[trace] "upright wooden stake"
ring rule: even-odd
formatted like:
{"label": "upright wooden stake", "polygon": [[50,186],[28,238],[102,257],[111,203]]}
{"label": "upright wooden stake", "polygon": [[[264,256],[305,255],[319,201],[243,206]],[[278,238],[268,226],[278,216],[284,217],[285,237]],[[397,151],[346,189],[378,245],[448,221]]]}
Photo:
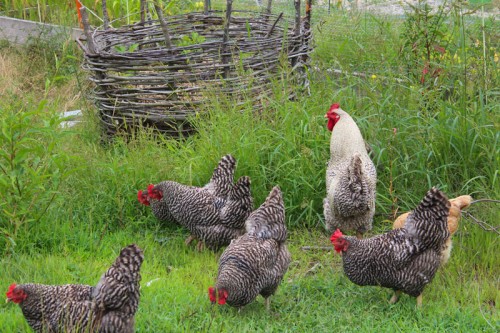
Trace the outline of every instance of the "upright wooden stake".
{"label": "upright wooden stake", "polygon": [[80,9],[84,33],[86,37],[87,41],[88,49],[89,50],[91,54],[96,54],[96,50],[95,46],[90,30],[90,24],[88,19],[88,15],[86,9],[83,5]]}
{"label": "upright wooden stake", "polygon": [[[303,38],[302,42],[306,47],[309,51],[309,44],[311,36],[311,14],[312,0],[306,0],[305,14],[305,18],[303,26]],[[308,60],[309,54],[309,52],[307,52],[303,55],[301,60],[303,64],[306,64]]]}
{"label": "upright wooden stake", "polygon": [[300,4],[301,6],[300,0],[294,0],[295,14],[295,26],[294,28],[296,37],[297,36],[301,35],[300,34],[301,16],[300,18]]}
{"label": "upright wooden stake", "polygon": [[103,22],[104,30],[108,30],[109,28],[109,16],[108,14],[106,0],[102,0],[102,6],[103,18]]}
{"label": "upright wooden stake", "polygon": [[205,0],[204,3],[204,14],[207,15],[208,15],[208,11],[210,10],[210,0]]}
{"label": "upright wooden stake", "polygon": [[222,63],[224,64],[224,68],[223,77],[226,78],[229,76],[229,66],[228,64],[230,56],[226,54],[229,52],[227,44],[229,39],[229,30],[231,17],[232,5],[233,0],[227,0],[226,16],[226,20],[224,29],[223,42],[223,48]]}
{"label": "upright wooden stake", "polygon": [[304,33],[309,33],[309,32],[311,25],[311,14],[312,0],[306,0],[305,14],[304,29]]}
{"label": "upright wooden stake", "polygon": [[270,15],[272,10],[272,0],[268,0],[266,11],[268,15]]}
{"label": "upright wooden stake", "polygon": [[145,25],[144,24],[146,19],[146,10],[147,6],[145,0],[140,0],[140,16],[141,24]]}
{"label": "upright wooden stake", "polygon": [[164,18],[161,6],[158,0],[155,0],[154,3],[155,9],[157,13],[165,40],[166,46],[167,48],[171,48],[172,46],[170,37],[167,23]]}

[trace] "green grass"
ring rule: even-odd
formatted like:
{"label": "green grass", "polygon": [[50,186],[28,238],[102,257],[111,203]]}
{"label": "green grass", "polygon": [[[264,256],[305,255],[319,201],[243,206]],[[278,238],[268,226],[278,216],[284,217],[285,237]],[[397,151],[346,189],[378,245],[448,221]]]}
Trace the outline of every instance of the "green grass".
{"label": "green grass", "polygon": [[[84,249],[71,250],[63,247],[59,251],[49,254],[17,255],[1,259],[0,264],[5,268],[0,275],[0,284],[5,290],[11,282],[34,281],[52,284],[63,284],[68,282],[94,284],[116,255],[122,245],[135,242],[145,250],[146,259],[142,268],[141,295],[140,307],[136,317],[137,332],[182,332],[186,331],[219,332],[239,331],[286,332],[328,331],[333,329],[388,332],[401,331],[424,332],[430,331],[471,332],[493,332],[499,328],[498,307],[499,298],[497,289],[498,281],[492,267],[484,272],[477,272],[472,265],[466,265],[459,259],[466,255],[470,242],[470,237],[457,237],[452,258],[448,265],[438,273],[434,281],[426,289],[424,295],[424,307],[420,310],[415,309],[415,299],[405,296],[395,305],[388,305],[390,290],[374,287],[359,287],[352,284],[341,272],[340,257],[332,252],[322,251],[304,252],[299,247],[312,244],[327,245],[327,237],[317,232],[297,231],[291,232],[289,245],[293,256],[293,261],[284,281],[271,302],[271,313],[267,313],[261,297],[240,312],[233,308],[212,306],[208,300],[207,289],[215,280],[218,255],[207,251],[200,253],[184,245],[183,241],[187,234],[174,229],[150,228],[146,231],[131,233],[125,230],[106,235],[99,244],[92,242]],[[4,331],[29,331],[18,307],[12,304],[1,304],[0,309],[0,321]],[[308,272],[313,266],[318,264],[313,272]]]}
{"label": "green grass", "polygon": [[[424,292],[424,308],[417,310],[413,299],[405,295],[398,304],[388,305],[389,289],[354,286],[342,273],[340,255],[325,251],[302,251],[304,245],[330,246],[323,231],[322,200],[325,194],[325,164],[329,157],[329,138],[323,116],[331,103],[338,101],[354,117],[371,148],[378,174],[375,234],[390,229],[392,212],[412,210],[431,186],[438,185],[451,197],[469,193],[475,198],[500,199],[499,178],[498,64],[490,54],[483,60],[471,45],[477,36],[471,35],[466,46],[456,48],[481,63],[487,62],[488,76],[473,81],[470,76],[477,62],[445,63],[448,75],[441,77],[438,88],[455,82],[457,88],[446,96],[409,79],[398,81],[403,72],[398,52],[399,38],[396,26],[368,17],[350,21],[340,13],[328,18],[317,33],[313,63],[319,70],[310,71],[311,97],[300,93],[294,102],[282,97],[284,82],[276,82],[276,95],[265,101],[265,110],[260,116],[223,98],[211,98],[214,102],[199,109],[203,115],[194,119],[199,133],[179,141],[151,136],[146,130],[132,138],[102,144],[92,105],[90,85],[79,68],[81,58],[70,42],[63,47],[44,43],[20,49],[0,43],[1,166],[9,171],[0,173],[0,290],[6,290],[11,283],[36,282],[50,284],[80,283],[95,284],[124,245],[134,242],[145,250],[140,307],[136,319],[138,332],[245,332],[253,331],[276,332],[346,331],[381,332],[497,332],[500,328],[500,239],[496,233],[483,231],[472,219],[462,219],[450,260]],[[136,199],[137,190],[167,178],[196,186],[206,183],[220,157],[229,152],[238,159],[237,176],[250,175],[256,204],[260,204],[276,183],[283,189],[293,262],[267,313],[261,298],[241,311],[210,305],[206,289],[214,283],[219,253],[199,252],[183,244],[188,232],[160,223]],[[19,308],[12,304],[0,304],[0,332],[29,332]],[[479,219],[498,228],[498,203],[477,203],[468,210]],[[69,129],[59,129],[58,112],[81,108],[85,113],[85,124]],[[335,30],[335,23],[353,24],[350,34]],[[345,70],[338,76],[325,70],[332,66]],[[353,75],[352,71],[368,71],[368,78]],[[30,190],[19,193],[20,185],[31,185]],[[8,154],[15,146],[18,158]],[[484,90],[483,80],[489,80],[488,89]],[[17,138],[11,146],[9,137]],[[429,107],[429,96],[435,100]]]}

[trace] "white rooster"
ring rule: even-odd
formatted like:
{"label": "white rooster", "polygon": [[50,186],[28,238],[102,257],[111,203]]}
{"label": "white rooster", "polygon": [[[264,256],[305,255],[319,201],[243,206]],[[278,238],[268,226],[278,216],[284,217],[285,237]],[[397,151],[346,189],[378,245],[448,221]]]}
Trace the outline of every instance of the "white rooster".
{"label": "white rooster", "polygon": [[325,116],[328,120],[327,128],[332,132],[330,144],[330,158],[326,172],[326,185],[327,195],[324,201],[324,212],[326,228],[330,233],[337,229],[344,231],[356,231],[357,237],[361,238],[363,233],[371,229],[375,208],[375,196],[377,175],[375,167],[367,152],[364,140],[358,127],[353,119],[335,102]]}

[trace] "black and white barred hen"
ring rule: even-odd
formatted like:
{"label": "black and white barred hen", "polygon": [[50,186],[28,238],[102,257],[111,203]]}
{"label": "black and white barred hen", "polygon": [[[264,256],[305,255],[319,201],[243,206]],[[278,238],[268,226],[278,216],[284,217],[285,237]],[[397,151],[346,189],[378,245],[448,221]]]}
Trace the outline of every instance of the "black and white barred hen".
{"label": "black and white barred hen", "polygon": [[332,235],[331,240],[337,252],[342,252],[343,266],[345,274],[354,283],[362,286],[367,285],[387,287],[393,289],[395,293],[390,302],[395,303],[399,298],[400,293],[403,292],[417,298],[417,306],[422,304],[422,292],[425,286],[432,281],[440,265],[442,252],[446,241],[450,235],[447,224],[447,220],[450,204],[445,194],[435,188],[431,188],[417,208],[410,213],[403,228],[393,230],[384,234],[361,240],[354,237],[345,236],[338,230]]}
{"label": "black and white barred hen", "polygon": [[209,287],[209,297],[212,303],[225,304],[226,302],[230,305],[236,307],[242,307],[252,302],[260,294],[266,299],[266,307],[269,311],[269,297],[275,293],[285,274],[291,261],[291,257],[286,245],[287,231],[285,224],[285,212],[281,190],[276,186],[272,190],[263,204],[251,214],[246,223],[246,234],[232,241],[220,257],[217,281],[215,287]]}
{"label": "black and white barred hen", "polygon": [[164,181],[155,185],[149,185],[147,192],[139,191],[138,198],[141,203],[151,206],[152,212],[158,219],[177,223],[185,227],[191,232],[191,236],[186,240],[187,245],[194,238],[201,240],[199,246],[204,243],[209,249],[216,250],[222,246],[229,244],[231,240],[237,238],[245,232],[245,221],[253,209],[253,200],[250,189],[250,178],[246,176],[241,177],[234,185],[233,179],[236,161],[231,155],[225,155],[215,169],[210,182],[203,187],[188,186],[172,181]]}
{"label": "black and white barred hen", "polygon": [[142,250],[134,244],[121,249],[120,254],[110,268],[105,272],[96,286],[70,284],[57,286],[51,285],[33,284],[11,285],[7,293],[7,300],[19,304],[25,318],[32,329],[37,333],[44,332],[88,332],[111,333],[134,333],[134,318],[139,302],[139,292],[140,268],[144,258]]}
{"label": "black and white barred hen", "polygon": [[323,203],[326,228],[330,233],[338,228],[345,232],[353,230],[357,232],[357,237],[361,238],[363,233],[371,229],[375,208],[375,195],[377,176],[376,169],[367,152],[365,143],[357,125],[350,115],[340,108],[339,104],[333,104],[325,116],[328,120],[327,127],[332,133],[330,143],[330,158],[326,172],[326,185],[327,195]]}

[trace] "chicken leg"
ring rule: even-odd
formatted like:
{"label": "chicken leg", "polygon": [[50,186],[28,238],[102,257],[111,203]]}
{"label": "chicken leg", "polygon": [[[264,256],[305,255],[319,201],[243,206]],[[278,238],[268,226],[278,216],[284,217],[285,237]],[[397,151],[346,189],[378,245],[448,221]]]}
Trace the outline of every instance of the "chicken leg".
{"label": "chicken leg", "polygon": [[190,235],[187,239],[186,237],[185,244],[185,245],[189,245],[193,240],[197,239],[196,236],[192,235]]}
{"label": "chicken leg", "polygon": [[391,298],[389,302],[391,304],[396,304],[394,303],[398,302],[399,298],[401,294],[401,291],[400,290],[396,290]]}

